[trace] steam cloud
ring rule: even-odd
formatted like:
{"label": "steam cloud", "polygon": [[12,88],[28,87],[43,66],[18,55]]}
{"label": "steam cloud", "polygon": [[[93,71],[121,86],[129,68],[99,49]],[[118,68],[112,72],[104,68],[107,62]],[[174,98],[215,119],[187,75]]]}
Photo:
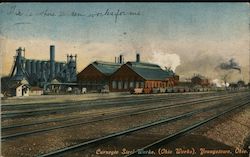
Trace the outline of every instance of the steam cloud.
{"label": "steam cloud", "polygon": [[164,68],[169,67],[174,71],[175,71],[176,67],[180,65],[180,57],[176,54],[172,54],[160,52],[153,52],[152,57],[149,61],[150,62],[158,64],[162,69],[166,69]]}
{"label": "steam cloud", "polygon": [[224,81],[218,79],[214,79],[213,81],[212,79],[212,84],[215,84],[216,87],[226,87],[224,86],[228,87],[229,85],[229,83],[226,83],[225,85]]}
{"label": "steam cloud", "polygon": [[219,67],[224,70],[231,70],[232,69],[239,70],[240,74],[241,73],[241,69],[240,65],[236,62],[235,61],[232,57],[228,62],[222,63],[221,63]]}

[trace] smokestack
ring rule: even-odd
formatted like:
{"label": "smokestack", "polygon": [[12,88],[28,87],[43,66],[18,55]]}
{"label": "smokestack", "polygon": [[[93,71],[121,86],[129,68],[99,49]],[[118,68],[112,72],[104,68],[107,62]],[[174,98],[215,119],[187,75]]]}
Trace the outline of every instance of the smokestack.
{"label": "smokestack", "polygon": [[55,47],[56,46],[52,45],[50,47],[50,79],[52,80],[54,78],[55,70]]}
{"label": "smokestack", "polygon": [[115,63],[117,63],[117,58],[115,56]]}
{"label": "smokestack", "polygon": [[120,55],[119,59],[119,63],[122,64],[123,62],[123,55]]}
{"label": "smokestack", "polygon": [[136,62],[140,62],[140,54],[138,52],[136,55]]}

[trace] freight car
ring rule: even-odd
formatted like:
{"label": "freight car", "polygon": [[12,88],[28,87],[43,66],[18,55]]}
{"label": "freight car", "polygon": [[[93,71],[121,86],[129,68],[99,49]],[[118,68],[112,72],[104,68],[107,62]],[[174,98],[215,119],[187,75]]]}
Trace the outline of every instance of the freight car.
{"label": "freight car", "polygon": [[175,86],[175,87],[159,88],[135,88],[130,90],[130,93],[133,94],[149,94],[166,93],[176,93],[193,92],[204,92],[209,91],[209,88],[208,87],[204,88],[206,87],[185,87]]}

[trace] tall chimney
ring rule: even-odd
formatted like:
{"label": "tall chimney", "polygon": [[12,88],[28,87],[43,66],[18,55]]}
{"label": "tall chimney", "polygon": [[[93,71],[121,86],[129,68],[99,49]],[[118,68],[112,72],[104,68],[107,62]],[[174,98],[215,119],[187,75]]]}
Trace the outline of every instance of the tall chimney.
{"label": "tall chimney", "polygon": [[136,55],[136,62],[140,62],[140,54],[138,52]]}
{"label": "tall chimney", "polygon": [[117,63],[117,58],[115,56],[115,63]]}
{"label": "tall chimney", "polygon": [[123,60],[123,55],[120,55],[119,59],[119,63],[122,64]]}
{"label": "tall chimney", "polygon": [[50,79],[52,80],[54,78],[55,74],[55,47],[56,46],[52,45],[50,47]]}

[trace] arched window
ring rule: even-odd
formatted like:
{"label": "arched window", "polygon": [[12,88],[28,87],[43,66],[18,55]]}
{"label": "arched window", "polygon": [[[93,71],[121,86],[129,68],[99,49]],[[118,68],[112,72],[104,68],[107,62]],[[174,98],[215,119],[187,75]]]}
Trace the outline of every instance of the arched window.
{"label": "arched window", "polygon": [[115,89],[117,88],[117,83],[114,79],[112,82],[112,88]]}
{"label": "arched window", "polygon": [[124,89],[128,89],[128,81],[126,79],[124,82]]}
{"label": "arched window", "polygon": [[142,88],[144,88],[144,83],[145,82],[141,81],[140,86]]}
{"label": "arched window", "polygon": [[118,81],[118,89],[122,89],[123,87],[123,82],[122,81]]}
{"label": "arched window", "polygon": [[130,88],[134,88],[134,81],[130,81],[129,86]]}

